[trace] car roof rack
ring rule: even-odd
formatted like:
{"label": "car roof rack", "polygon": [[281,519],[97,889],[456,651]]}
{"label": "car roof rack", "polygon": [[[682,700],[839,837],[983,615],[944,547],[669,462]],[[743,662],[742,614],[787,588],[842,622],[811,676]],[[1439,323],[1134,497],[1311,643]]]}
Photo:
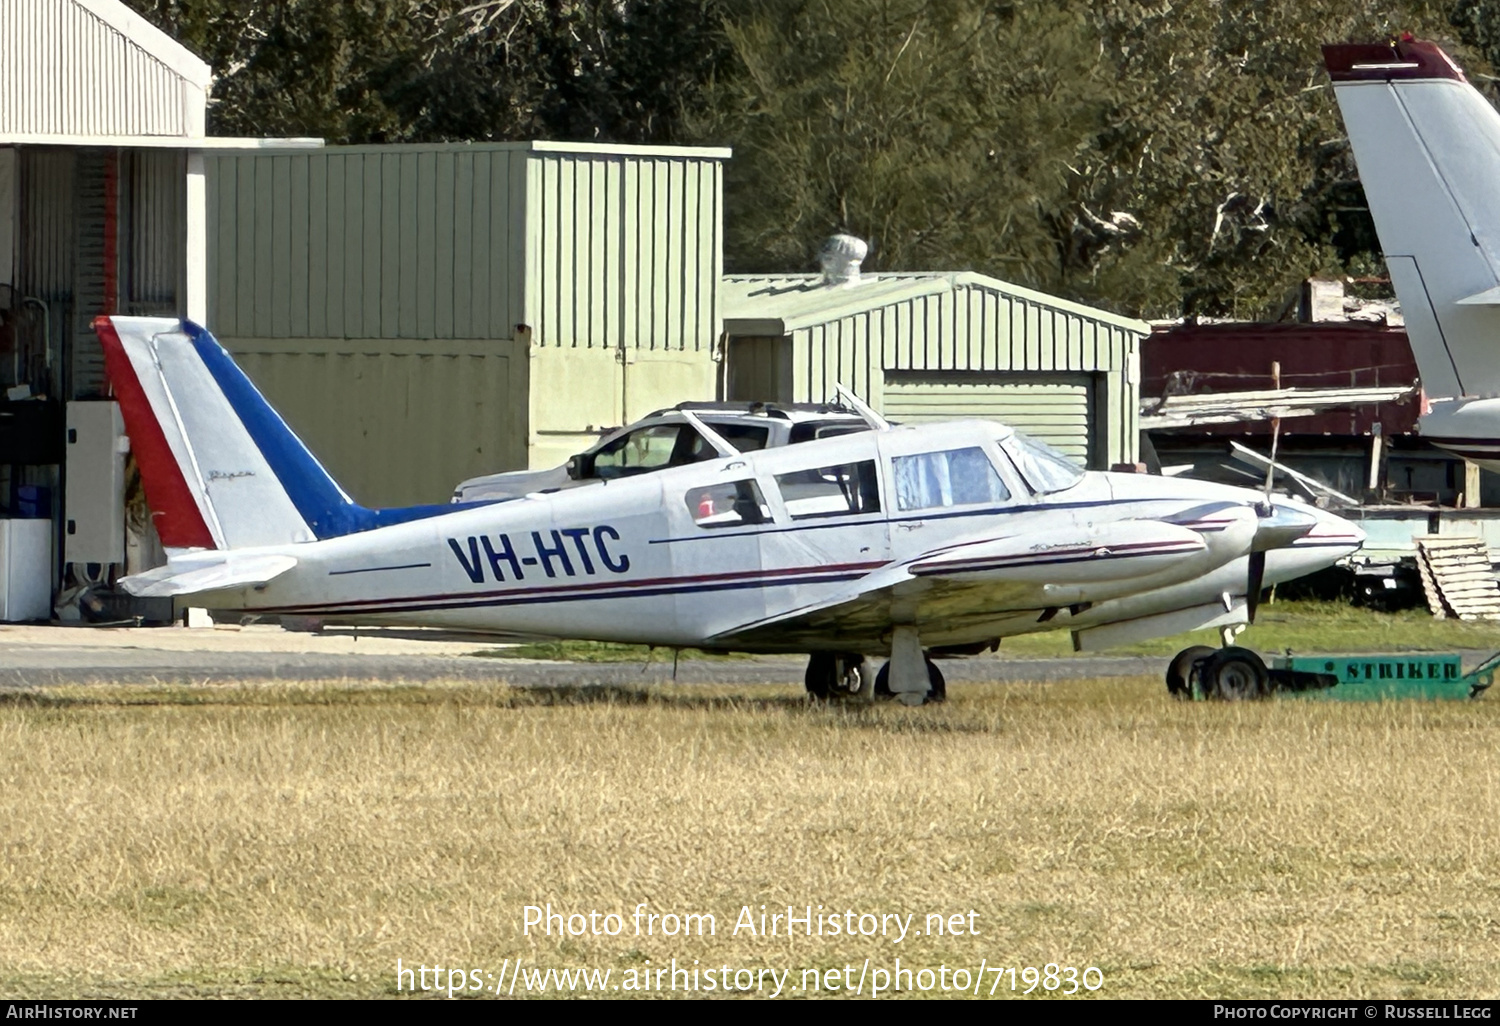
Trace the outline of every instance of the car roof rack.
{"label": "car roof rack", "polygon": [[677,411],[706,412],[719,412],[758,415],[790,420],[794,413],[857,415],[847,407],[838,403],[803,403],[743,402],[684,401],[668,409],[655,411],[651,416]]}

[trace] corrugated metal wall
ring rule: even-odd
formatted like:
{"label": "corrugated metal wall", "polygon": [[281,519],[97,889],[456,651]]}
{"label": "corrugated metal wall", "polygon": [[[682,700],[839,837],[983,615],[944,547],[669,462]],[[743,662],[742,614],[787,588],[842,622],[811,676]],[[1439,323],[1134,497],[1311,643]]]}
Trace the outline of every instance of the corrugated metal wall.
{"label": "corrugated metal wall", "polygon": [[1061,374],[1030,371],[1006,372],[960,371],[938,372],[888,372],[885,381],[883,414],[902,423],[919,423],[966,417],[978,417],[999,421],[1052,445],[1081,464],[1097,466],[1106,460],[1101,448],[1098,409],[1101,374],[1083,372]]}
{"label": "corrugated metal wall", "polygon": [[22,323],[30,334],[28,349],[41,353],[41,330],[50,323],[55,380],[46,385],[72,397],[99,395],[105,388],[102,352],[92,328],[92,318],[109,311],[146,315],[177,315],[185,270],[185,153],[171,150],[123,151],[94,148],[20,148],[18,152],[18,231],[16,286],[19,295],[37,298],[47,305],[49,318],[37,317],[29,307]]}
{"label": "corrugated metal wall", "polygon": [[962,284],[949,291],[892,304],[793,333],[802,366],[798,368],[798,401],[819,401],[832,394],[835,380],[868,395],[883,370],[1064,371],[1121,371],[1140,336],[1135,332],[997,289]]}
{"label": "corrugated metal wall", "polygon": [[510,339],[521,320],[524,261],[525,154],[509,147],[359,147],[289,154],[215,155],[206,157],[210,325],[225,336],[250,338]]}
{"label": "corrugated metal wall", "polygon": [[531,279],[529,310],[536,344],[569,347],[619,347],[666,350],[711,350],[717,335],[719,320],[719,283],[722,271],[722,159],[647,155],[542,152],[531,155],[531,253],[537,272]]}
{"label": "corrugated metal wall", "polygon": [[0,3],[0,134],[187,136],[195,130],[194,105],[201,111],[205,94],[135,42],[72,0],[5,0]]}
{"label": "corrugated metal wall", "polygon": [[[66,387],[62,343],[70,323],[74,282],[74,206],[76,150],[17,150],[17,227],[15,283],[17,295],[35,297],[47,306],[47,316],[39,316],[35,308],[27,305],[19,314],[18,327],[27,334],[24,351],[30,355],[20,376],[39,390],[60,393]],[[50,354],[52,380],[44,381]]]}
{"label": "corrugated metal wall", "polygon": [[225,340],[240,365],[336,479],[359,501],[374,506],[394,506],[447,501],[458,481],[481,472],[526,465],[525,353],[512,360],[513,345],[478,341],[451,342],[437,350],[419,341],[273,340]]}
{"label": "corrugated metal wall", "polygon": [[[589,436],[623,408],[713,396],[713,349],[719,329],[720,227],[723,151],[536,143],[372,147],[208,155],[207,170],[209,326],[234,353],[255,354],[247,367],[292,424],[370,502],[442,501],[462,477],[528,466],[529,459],[552,459],[549,442]],[[475,370],[476,379],[495,387],[482,406],[444,400],[448,388],[470,386],[449,373],[474,354],[476,342],[497,359],[511,360],[507,373]],[[392,403],[384,380],[413,375],[401,403]],[[302,359],[312,352],[363,354],[359,361]],[[502,441],[491,441],[500,422],[515,432]],[[608,351],[639,350],[618,362]]]}
{"label": "corrugated metal wall", "polygon": [[818,402],[831,398],[840,382],[883,409],[885,373],[942,372],[1032,372],[1043,374],[1078,372],[1101,374],[1104,385],[1093,406],[1095,439],[1088,445],[1095,465],[1134,461],[1138,445],[1137,351],[1144,329],[1136,330],[1088,315],[1083,309],[1022,289],[1011,290],[978,275],[960,275],[951,289],[876,306],[872,309],[793,332],[793,401]]}
{"label": "corrugated metal wall", "polygon": [[121,305],[125,313],[144,316],[172,316],[181,313],[179,298],[184,291],[186,223],[186,154],[182,151],[160,150],[136,150],[123,155],[122,224],[125,234]]}
{"label": "corrugated metal wall", "polygon": [[519,324],[530,326],[533,345],[711,351],[719,328],[718,285],[722,263],[720,228],[723,159],[532,148],[530,143],[451,146],[335,147],[313,152],[208,156],[210,323],[224,335],[246,338],[512,338]]}

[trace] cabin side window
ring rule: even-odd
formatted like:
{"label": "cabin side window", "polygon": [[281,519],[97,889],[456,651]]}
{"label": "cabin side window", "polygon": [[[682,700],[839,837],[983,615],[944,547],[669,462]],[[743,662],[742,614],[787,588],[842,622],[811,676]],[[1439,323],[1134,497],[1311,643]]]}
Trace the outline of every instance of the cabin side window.
{"label": "cabin side window", "polygon": [[1011,498],[1009,490],[982,449],[976,446],[951,450],[893,457],[893,466],[897,506],[900,511],[932,509],[963,505],[1003,503]]}
{"label": "cabin side window", "polygon": [[788,514],[793,520],[877,512],[881,509],[875,461],[862,462],[818,468],[777,475],[776,482],[781,491]]}
{"label": "cabin side window", "polygon": [[770,510],[756,482],[752,479],[717,483],[692,489],[686,493],[685,502],[697,526],[704,528],[722,528],[764,523],[772,519]]}

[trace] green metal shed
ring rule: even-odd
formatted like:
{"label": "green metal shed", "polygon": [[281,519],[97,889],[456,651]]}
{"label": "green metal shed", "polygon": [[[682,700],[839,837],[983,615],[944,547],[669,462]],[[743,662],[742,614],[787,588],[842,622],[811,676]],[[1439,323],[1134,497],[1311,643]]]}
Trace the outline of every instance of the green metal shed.
{"label": "green metal shed", "polygon": [[207,156],[208,325],[341,482],[361,501],[378,505],[444,501],[457,481],[476,474],[554,464],[592,441],[595,431],[682,399],[715,394],[720,315],[722,168],[728,149],[525,142],[331,148]]}
{"label": "green metal shed", "polygon": [[843,383],[893,420],[909,422],[968,416],[999,419],[1042,439],[1095,468],[1136,461],[1138,438],[1139,341],[1149,333],[1148,324],[973,273],[864,275],[852,284],[826,284],[821,276],[730,276],[723,281],[724,329],[727,340],[725,395],[731,399],[817,402],[833,397],[835,383]]}

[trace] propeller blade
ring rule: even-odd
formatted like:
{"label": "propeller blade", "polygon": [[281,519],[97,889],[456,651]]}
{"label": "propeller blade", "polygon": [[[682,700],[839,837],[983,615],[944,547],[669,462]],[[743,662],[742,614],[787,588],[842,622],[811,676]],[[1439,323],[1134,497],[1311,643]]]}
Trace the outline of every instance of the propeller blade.
{"label": "propeller blade", "polygon": [[1264,488],[1264,493],[1267,503],[1271,500],[1274,481],[1274,476],[1276,468],[1275,463],[1279,439],[1280,417],[1272,418],[1272,436],[1269,460],[1267,464],[1267,470]]}
{"label": "propeller blade", "polygon": [[1262,589],[1266,563],[1266,553],[1262,551],[1253,551],[1248,558],[1247,603],[1247,611],[1249,622],[1254,623]]}

